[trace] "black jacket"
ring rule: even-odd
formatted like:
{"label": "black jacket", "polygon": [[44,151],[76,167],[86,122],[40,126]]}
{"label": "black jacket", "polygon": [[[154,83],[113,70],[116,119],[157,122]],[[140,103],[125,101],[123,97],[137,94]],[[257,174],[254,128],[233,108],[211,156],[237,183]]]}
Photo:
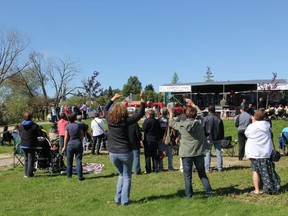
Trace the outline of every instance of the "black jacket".
{"label": "black jacket", "polygon": [[142,134],[140,130],[140,128],[138,124],[139,123],[135,123],[129,126],[129,138],[132,145],[132,149],[138,149],[140,148],[140,144],[142,139]]}
{"label": "black jacket", "polygon": [[41,130],[38,124],[34,123],[31,124],[27,125],[25,125],[21,124],[19,127],[19,132],[21,140],[21,146],[23,146],[25,148],[36,148],[38,142],[37,137],[42,135]]}
{"label": "black jacket", "polygon": [[108,125],[108,141],[109,143],[108,148],[109,152],[114,153],[126,153],[132,150],[132,145],[129,138],[129,126],[135,123],[143,117],[145,112],[145,103],[141,103],[141,105],[138,113],[136,113],[130,117],[117,124],[113,124],[109,122],[108,113],[109,109],[113,103],[114,102],[110,100],[104,109],[105,117],[106,120]]}
{"label": "black jacket", "polygon": [[160,125],[159,121],[154,118],[150,118],[152,117],[145,119],[142,126],[142,130],[144,133],[144,141],[147,142],[152,142],[154,143],[159,141],[161,132],[160,129]]}
{"label": "black jacket", "polygon": [[204,129],[204,132],[207,138],[210,142],[223,140],[222,139],[224,138],[224,128],[223,121],[217,116],[213,113],[209,113],[204,119],[203,125]]}

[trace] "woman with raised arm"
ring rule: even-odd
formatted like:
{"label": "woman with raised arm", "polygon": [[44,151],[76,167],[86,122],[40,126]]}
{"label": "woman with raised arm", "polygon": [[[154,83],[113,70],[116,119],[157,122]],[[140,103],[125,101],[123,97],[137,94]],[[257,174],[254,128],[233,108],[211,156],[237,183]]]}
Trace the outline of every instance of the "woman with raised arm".
{"label": "woman with raised arm", "polygon": [[204,187],[206,192],[206,196],[210,196],[212,192],[211,186],[208,178],[205,171],[204,160],[204,155],[208,148],[207,143],[202,124],[200,116],[197,116],[197,111],[199,108],[188,98],[187,105],[184,115],[185,113],[186,120],[178,121],[173,118],[173,112],[171,107],[168,107],[169,117],[169,126],[176,130],[180,133],[180,139],[179,156],[182,160],[185,189],[185,194],[187,198],[193,197],[192,178],[192,168],[194,164],[195,166],[199,177]]}
{"label": "woman with raised arm", "polygon": [[108,126],[108,140],[109,144],[108,149],[110,153],[110,159],[117,169],[119,174],[116,191],[116,194],[114,200],[117,204],[125,205],[129,204],[129,200],[131,187],[132,169],[133,159],[133,154],[132,145],[129,139],[128,130],[129,132],[129,126],[135,123],[143,117],[145,112],[145,96],[142,91],[140,95],[141,101],[141,105],[139,111],[133,115],[129,117],[127,109],[125,105],[120,103],[116,104],[112,107],[114,101],[121,97],[121,95],[117,93],[115,94],[104,108],[105,116]]}

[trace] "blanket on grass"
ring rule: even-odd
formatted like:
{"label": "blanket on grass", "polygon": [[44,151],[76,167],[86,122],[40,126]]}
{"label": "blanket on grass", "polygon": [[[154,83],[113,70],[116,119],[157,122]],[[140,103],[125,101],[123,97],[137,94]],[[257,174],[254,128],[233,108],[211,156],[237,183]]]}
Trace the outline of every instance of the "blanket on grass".
{"label": "blanket on grass", "polygon": [[[83,174],[88,174],[92,173],[97,174],[101,173],[104,166],[104,164],[90,163],[87,163],[83,164]],[[73,165],[73,174],[77,174],[76,169],[75,165],[74,167]],[[61,174],[67,174],[66,170],[64,171],[62,171]]]}

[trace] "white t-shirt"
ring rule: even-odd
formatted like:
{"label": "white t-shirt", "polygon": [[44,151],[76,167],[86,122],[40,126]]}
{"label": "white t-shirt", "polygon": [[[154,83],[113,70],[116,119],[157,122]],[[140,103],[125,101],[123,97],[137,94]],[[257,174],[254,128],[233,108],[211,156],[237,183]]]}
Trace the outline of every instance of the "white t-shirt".
{"label": "white t-shirt", "polygon": [[92,132],[93,130],[92,136],[98,136],[104,133],[104,131],[103,131],[105,127],[103,120],[100,118],[97,117],[95,118],[91,121],[91,126]]}

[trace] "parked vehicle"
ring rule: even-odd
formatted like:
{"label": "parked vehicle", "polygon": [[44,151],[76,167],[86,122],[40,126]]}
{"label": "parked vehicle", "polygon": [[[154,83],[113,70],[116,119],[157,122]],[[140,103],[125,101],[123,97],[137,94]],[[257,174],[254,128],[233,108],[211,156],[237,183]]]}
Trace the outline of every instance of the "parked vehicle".
{"label": "parked vehicle", "polygon": [[90,118],[94,118],[95,117],[95,113],[97,113],[97,111],[91,108],[88,108],[87,111],[87,116]]}

